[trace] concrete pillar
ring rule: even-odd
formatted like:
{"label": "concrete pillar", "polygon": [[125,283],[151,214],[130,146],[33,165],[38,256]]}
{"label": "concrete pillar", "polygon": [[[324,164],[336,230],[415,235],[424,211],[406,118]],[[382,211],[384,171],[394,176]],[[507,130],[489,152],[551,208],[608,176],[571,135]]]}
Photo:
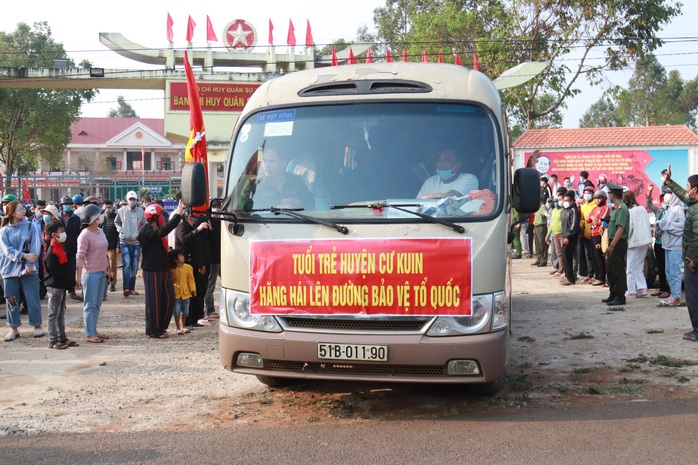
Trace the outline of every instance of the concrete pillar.
{"label": "concrete pillar", "polygon": [[123,150],[122,159],[122,167],[121,171],[126,171],[128,167],[127,163],[128,159],[127,154],[127,150]]}

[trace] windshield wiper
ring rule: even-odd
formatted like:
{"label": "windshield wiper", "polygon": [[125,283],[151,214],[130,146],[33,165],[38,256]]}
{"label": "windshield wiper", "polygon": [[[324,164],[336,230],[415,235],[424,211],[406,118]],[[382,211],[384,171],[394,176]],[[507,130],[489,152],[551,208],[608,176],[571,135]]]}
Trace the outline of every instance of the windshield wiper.
{"label": "windshield wiper", "polygon": [[309,222],[326,226],[346,235],[349,231],[347,227],[328,221],[323,220],[315,217],[299,213],[297,212],[305,210],[302,208],[287,208],[271,207],[269,208],[246,210],[240,210],[244,212],[259,212],[268,211],[277,214],[285,214],[292,217],[303,219]]}
{"label": "windshield wiper", "polygon": [[411,214],[432,223],[439,224],[446,226],[461,234],[465,232],[465,228],[452,222],[409,210],[405,207],[422,207],[422,204],[390,204],[386,202],[380,202],[364,205],[331,205],[330,209],[362,208],[379,209],[385,208],[387,207]]}

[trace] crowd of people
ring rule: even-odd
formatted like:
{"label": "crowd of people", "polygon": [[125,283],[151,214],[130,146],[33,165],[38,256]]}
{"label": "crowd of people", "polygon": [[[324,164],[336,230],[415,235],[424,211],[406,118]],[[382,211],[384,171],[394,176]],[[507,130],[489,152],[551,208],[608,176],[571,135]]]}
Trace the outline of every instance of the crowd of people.
{"label": "crowd of people", "polygon": [[[41,300],[47,297],[49,349],[63,349],[80,345],[77,341],[68,339],[65,328],[65,311],[68,297],[82,302],[85,341],[100,344],[111,337],[98,329],[101,306],[111,292],[116,292],[119,278],[117,272],[120,256],[123,299],[140,294],[135,288],[140,263],[145,292],[145,334],[152,338],[163,339],[169,337],[168,328],[174,315],[177,336],[187,334],[195,327],[211,326],[218,315],[215,306],[214,294],[220,269],[220,223],[195,219],[180,200],[171,216],[164,210],[163,201],[146,197],[140,199],[135,191],[129,191],[122,202],[103,201],[95,196],[65,196],[55,202],[37,201],[32,205],[25,205],[11,193],[2,198],[0,233],[0,272],[6,305],[5,318],[10,331],[4,338],[5,343],[20,338],[21,313],[28,313],[28,324],[33,327],[33,337],[44,337]],[[221,208],[215,199],[210,206],[214,212]]]}
{"label": "crowd of people", "polygon": [[[647,190],[644,203],[640,205],[633,190],[609,182],[605,175],[598,176],[596,186],[589,178],[588,172],[582,170],[577,190],[567,183],[562,185],[557,184],[557,176],[541,176],[541,201],[539,210],[525,218],[515,212],[513,217],[516,230],[513,259],[519,259],[525,256],[535,259],[532,266],[553,268],[548,272],[559,281],[560,285],[567,286],[583,283],[609,288],[609,296],[601,300],[609,306],[625,305],[628,299],[652,296],[660,298],[660,303],[666,306],[677,306],[681,304],[682,277],[682,263],[686,264],[683,280],[692,329],[683,336],[687,340],[698,342],[698,275],[695,271],[698,255],[698,175],[690,176],[685,190],[672,180],[670,166],[661,173],[663,182],[658,205],[653,200],[654,185],[650,184]],[[645,260],[650,246],[654,249],[659,279],[659,288],[651,294],[645,276]],[[656,217],[653,228],[648,211]],[[529,167],[535,166],[535,161],[529,160]]]}

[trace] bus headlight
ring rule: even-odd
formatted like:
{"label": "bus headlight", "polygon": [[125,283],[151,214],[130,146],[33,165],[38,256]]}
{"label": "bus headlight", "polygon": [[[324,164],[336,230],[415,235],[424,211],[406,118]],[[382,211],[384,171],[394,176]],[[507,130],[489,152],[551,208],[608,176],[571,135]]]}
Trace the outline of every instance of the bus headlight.
{"label": "bus headlight", "polygon": [[479,296],[473,296],[472,305],[472,315],[459,317],[438,317],[426,334],[426,335],[439,337],[448,336],[454,336],[474,333],[479,332],[485,327],[488,322],[492,307],[492,295],[481,295]]}
{"label": "bus headlight", "polygon": [[274,317],[270,315],[253,315],[250,311],[249,294],[227,289],[223,290],[225,306],[225,318],[221,317],[221,322],[229,326],[237,327],[247,329],[270,332],[281,332],[282,330],[280,326]]}

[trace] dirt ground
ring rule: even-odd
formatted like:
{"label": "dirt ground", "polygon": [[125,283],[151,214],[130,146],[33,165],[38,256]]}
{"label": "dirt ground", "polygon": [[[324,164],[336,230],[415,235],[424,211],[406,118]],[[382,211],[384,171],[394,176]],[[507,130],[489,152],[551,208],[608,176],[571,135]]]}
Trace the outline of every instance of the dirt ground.
{"label": "dirt ground", "polygon": [[269,389],[252,377],[233,374],[223,369],[218,358],[216,325],[164,340],[149,339],[144,334],[144,295],[125,298],[118,292],[110,293],[99,320],[99,330],[112,336],[103,344],[89,344],[83,340],[81,303],[70,301],[66,321],[69,337],[80,342],[80,347],[63,350],[49,350],[47,337],[33,339],[23,314],[22,338],[0,345],[0,436],[38,434],[48,432],[101,432],[193,429],[322,422],[352,422],[380,419],[423,418],[447,418],[471,412],[485,415],[491,410],[533,408],[559,408],[582,403],[645,402],[666,397],[695,397],[698,387],[698,344],[683,341],[681,336],[689,327],[686,307],[662,308],[655,297],[630,299],[624,307],[610,308],[600,301],[608,295],[606,289],[585,285],[563,287],[544,269],[530,266],[532,259],[513,260],[514,285],[511,358],[506,388],[493,397],[483,397],[462,386],[411,385],[352,383],[304,383],[281,389]]}

